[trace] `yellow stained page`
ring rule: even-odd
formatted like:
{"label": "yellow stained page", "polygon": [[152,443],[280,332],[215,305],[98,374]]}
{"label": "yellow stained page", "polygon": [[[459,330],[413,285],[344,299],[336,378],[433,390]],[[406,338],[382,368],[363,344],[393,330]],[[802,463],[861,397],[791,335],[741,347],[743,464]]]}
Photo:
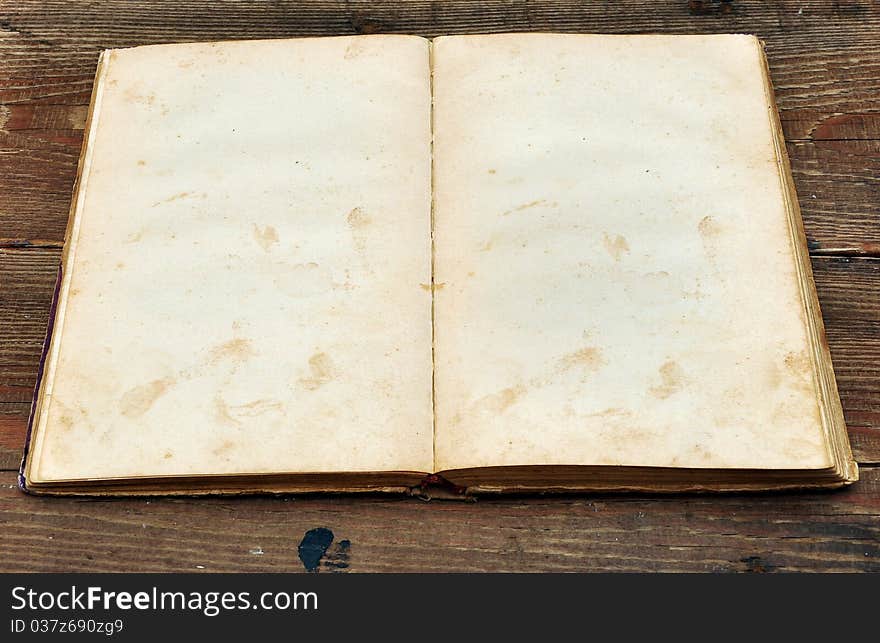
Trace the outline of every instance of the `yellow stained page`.
{"label": "yellow stained page", "polygon": [[508,465],[623,465],[738,468],[821,468],[830,466],[817,401],[809,343],[770,118],[772,109],[763,82],[760,43],[749,36],[606,36],[511,34],[439,38],[434,41],[435,411],[437,469]]}
{"label": "yellow stained page", "polygon": [[430,74],[428,41],[412,36],[365,37],[156,46],[107,52],[103,58],[62,288],[57,326],[46,368],[43,405],[35,434],[33,480],[276,472],[430,470],[432,466],[431,369],[431,297],[422,286],[430,282]]}

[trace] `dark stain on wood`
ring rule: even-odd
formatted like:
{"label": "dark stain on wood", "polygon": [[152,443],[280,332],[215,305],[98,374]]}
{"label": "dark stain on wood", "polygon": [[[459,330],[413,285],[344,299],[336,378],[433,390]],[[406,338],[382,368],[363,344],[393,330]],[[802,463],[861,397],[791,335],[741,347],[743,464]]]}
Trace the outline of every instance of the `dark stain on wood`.
{"label": "dark stain on wood", "polygon": [[347,539],[343,539],[332,546],[325,555],[322,562],[322,568],[333,573],[347,572],[350,566],[351,542]]}
{"label": "dark stain on wood", "polygon": [[689,12],[693,15],[697,16],[718,15],[726,15],[732,13],[734,9],[734,4],[732,0],[689,0],[687,4]]}
{"label": "dark stain on wood", "polygon": [[775,566],[768,563],[760,556],[755,555],[738,559],[744,568],[736,571],[745,571],[751,573],[765,573],[774,571]]}
{"label": "dark stain on wood", "polygon": [[317,572],[319,566],[322,558],[332,542],[334,537],[333,533],[330,529],[323,527],[319,527],[306,532],[298,547],[298,556],[305,568],[309,572]]}

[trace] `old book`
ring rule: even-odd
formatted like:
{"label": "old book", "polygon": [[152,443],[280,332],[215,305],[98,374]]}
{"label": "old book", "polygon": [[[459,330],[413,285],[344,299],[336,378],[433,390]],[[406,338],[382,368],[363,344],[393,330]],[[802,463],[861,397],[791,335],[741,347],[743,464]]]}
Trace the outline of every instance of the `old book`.
{"label": "old book", "polygon": [[505,34],[435,38],[373,36],[150,46],[104,52],[100,59],[45,354],[35,400],[21,485],[34,493],[115,494],[409,490],[443,481],[457,492],[620,490],[744,490],[838,486],[857,480],[825,336],[797,202],[761,43],[752,36],[624,36]]}

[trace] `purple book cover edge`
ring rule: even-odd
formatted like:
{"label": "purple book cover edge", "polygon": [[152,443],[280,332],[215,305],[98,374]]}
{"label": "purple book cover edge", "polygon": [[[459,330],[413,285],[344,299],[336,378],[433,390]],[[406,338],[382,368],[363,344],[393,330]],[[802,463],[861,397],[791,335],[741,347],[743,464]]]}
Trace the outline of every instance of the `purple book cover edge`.
{"label": "purple book cover edge", "polygon": [[47,329],[38,368],[27,426],[22,458],[18,476],[18,486],[23,493],[30,493],[25,476],[25,469],[30,447],[36,408],[43,377],[45,365],[54,328],[63,270],[63,263],[59,262],[55,286],[48,318]]}

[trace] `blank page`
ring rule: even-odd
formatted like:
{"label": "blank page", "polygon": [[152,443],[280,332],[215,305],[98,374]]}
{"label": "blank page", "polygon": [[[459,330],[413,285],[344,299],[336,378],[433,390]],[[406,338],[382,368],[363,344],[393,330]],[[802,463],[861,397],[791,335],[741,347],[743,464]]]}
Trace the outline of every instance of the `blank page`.
{"label": "blank page", "polygon": [[831,465],[821,424],[803,304],[774,141],[759,41],[748,36],[603,36],[520,34],[439,38],[434,41],[435,327],[435,468],[557,464],[743,468],[823,468]]}
{"label": "blank page", "polygon": [[153,46],[108,52],[99,71],[94,110],[70,240],[57,323],[44,381],[45,398],[35,439],[33,480],[208,474],[346,471],[429,471],[432,465],[431,366],[430,259],[430,89],[429,42],[417,37],[374,36],[366,37]]}

